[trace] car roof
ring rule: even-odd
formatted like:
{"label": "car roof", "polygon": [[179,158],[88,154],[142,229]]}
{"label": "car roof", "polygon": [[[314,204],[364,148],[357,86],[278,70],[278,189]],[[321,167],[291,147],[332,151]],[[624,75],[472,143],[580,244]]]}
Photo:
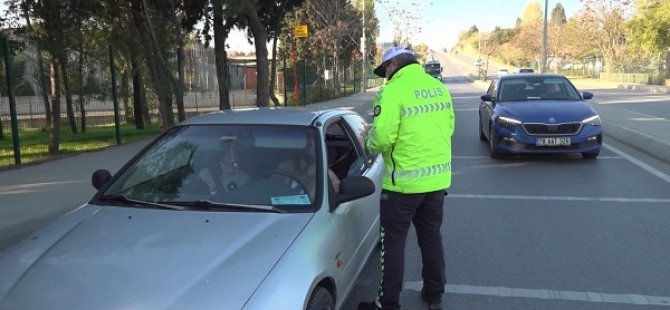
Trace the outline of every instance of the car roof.
{"label": "car roof", "polygon": [[544,73],[541,74],[537,73],[520,73],[518,74],[502,76],[498,78],[499,80],[516,79],[532,76],[533,77],[547,77],[562,78],[566,78],[565,76],[560,74]]}
{"label": "car roof", "polygon": [[323,115],[335,115],[352,114],[351,110],[343,109],[316,109],[301,107],[266,107],[264,108],[256,108],[234,109],[214,112],[190,118],[179,124],[182,125],[224,124],[243,124],[266,125],[296,125],[307,126],[312,125],[317,118]]}
{"label": "car roof", "polygon": [[427,61],[423,64],[439,64],[439,61],[435,60],[430,60],[428,61]]}

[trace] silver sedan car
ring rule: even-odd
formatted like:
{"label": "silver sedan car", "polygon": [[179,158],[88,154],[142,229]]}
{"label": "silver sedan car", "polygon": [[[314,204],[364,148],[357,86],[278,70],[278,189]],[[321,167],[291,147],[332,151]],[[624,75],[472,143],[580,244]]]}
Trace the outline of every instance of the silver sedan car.
{"label": "silver sedan car", "polygon": [[192,118],[163,134],[133,158],[114,176],[102,169],[92,175],[92,183],[99,190],[90,202],[67,214],[0,255],[0,309],[235,309],[256,310],[279,309],[339,309],[379,239],[379,201],[383,163],[381,157],[368,154],[364,147],[364,135],[368,125],[360,115],[348,110],[309,111],[302,109],[274,109],[269,108],[219,112]]}

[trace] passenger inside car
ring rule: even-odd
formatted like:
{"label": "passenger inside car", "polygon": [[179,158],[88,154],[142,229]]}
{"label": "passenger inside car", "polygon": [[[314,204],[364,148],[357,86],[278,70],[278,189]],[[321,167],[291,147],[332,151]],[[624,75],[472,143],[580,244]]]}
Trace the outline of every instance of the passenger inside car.
{"label": "passenger inside car", "polygon": [[526,88],[526,83],[524,82],[519,83],[509,82],[503,82],[502,85],[499,101],[518,101],[527,99]]}
{"label": "passenger inside car", "polygon": [[[304,185],[308,187],[306,189],[311,200],[313,200],[315,196],[316,182],[316,157],[315,140],[312,136],[312,134],[308,134],[306,145],[298,154],[282,161],[278,164],[277,169],[281,171],[286,171],[291,173],[300,178]],[[339,192],[340,180],[334,172],[330,169],[328,169],[328,177],[336,193]],[[296,187],[300,186],[297,182],[286,176],[279,175],[284,182],[292,187]]]}
{"label": "passenger inside car", "polygon": [[565,97],[562,92],[561,89],[558,84],[554,84],[553,83],[549,84],[545,84],[544,87],[544,91],[542,95],[543,100],[544,99],[562,99]]}
{"label": "passenger inside car", "polygon": [[211,194],[229,192],[249,182],[250,178],[248,173],[242,169],[239,162],[238,146],[235,137],[224,137],[220,143],[220,148],[214,152],[209,151],[199,152],[194,155],[194,165],[193,163],[194,176],[185,181],[184,188],[185,192],[198,193],[204,192],[196,187],[203,187]]}

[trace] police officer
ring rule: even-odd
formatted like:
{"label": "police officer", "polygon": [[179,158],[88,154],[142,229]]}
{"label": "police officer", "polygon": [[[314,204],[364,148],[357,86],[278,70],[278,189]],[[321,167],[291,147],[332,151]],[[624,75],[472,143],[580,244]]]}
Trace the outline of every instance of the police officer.
{"label": "police officer", "polygon": [[412,50],[400,47],[394,47],[384,51],[382,63],[373,71],[376,75],[387,78],[386,84],[379,90],[373,105],[374,116],[373,125],[368,134],[366,145],[372,154],[382,154],[385,164],[385,168],[380,205],[382,275],[378,297],[373,301],[360,303],[358,310],[375,309],[400,309],[399,298],[403,283],[405,241],[411,222],[415,226],[422,257],[422,271],[423,285],[421,296],[430,309],[441,309],[441,301],[445,284],[445,265],[440,227],[443,219],[443,203],[446,190],[451,186],[451,139],[454,129],[455,120],[450,93],[442,83],[424,72]]}

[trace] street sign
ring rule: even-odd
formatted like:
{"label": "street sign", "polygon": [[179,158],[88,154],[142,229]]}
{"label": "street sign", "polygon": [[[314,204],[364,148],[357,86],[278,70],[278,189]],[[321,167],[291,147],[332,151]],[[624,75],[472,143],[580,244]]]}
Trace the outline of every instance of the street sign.
{"label": "street sign", "polygon": [[296,25],[294,29],[294,34],[296,38],[304,38],[308,37],[308,26],[306,25]]}

